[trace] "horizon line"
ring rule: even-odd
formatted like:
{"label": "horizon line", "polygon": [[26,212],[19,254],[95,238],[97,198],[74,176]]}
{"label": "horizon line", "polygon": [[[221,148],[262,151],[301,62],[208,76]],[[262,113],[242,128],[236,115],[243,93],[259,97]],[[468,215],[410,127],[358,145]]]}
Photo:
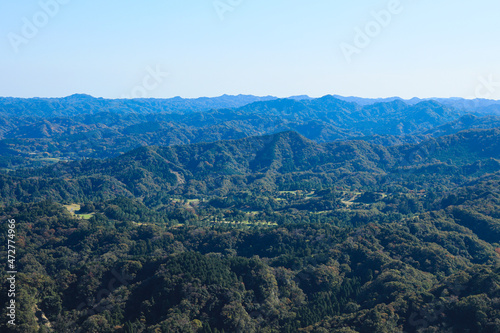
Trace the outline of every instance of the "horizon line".
{"label": "horizon line", "polygon": [[122,98],[97,97],[87,93],[75,93],[67,96],[51,97],[43,97],[37,96],[27,97],[5,96],[0,96],[0,98],[25,99],[62,99],[77,96],[86,96],[94,99],[113,100],[121,101],[126,100],[132,101],[135,100],[165,100],[180,99],[185,100],[210,99],[225,97],[252,97],[263,98],[286,99],[295,99],[299,98],[308,99],[319,99],[330,96],[336,98],[355,99],[374,100],[390,100],[388,99],[405,101],[420,100],[436,100],[440,99],[474,101],[491,101],[500,102],[500,99],[473,98],[459,97],[458,96],[452,97],[419,97],[415,96],[410,98],[403,98],[398,96],[382,97],[364,97],[352,95],[348,96],[333,94],[328,94],[316,97],[305,94],[298,95],[294,95],[283,97],[271,95],[262,96],[250,94],[242,94],[242,93],[235,95],[226,94],[215,96],[184,97],[180,96],[166,97],[154,97]]}

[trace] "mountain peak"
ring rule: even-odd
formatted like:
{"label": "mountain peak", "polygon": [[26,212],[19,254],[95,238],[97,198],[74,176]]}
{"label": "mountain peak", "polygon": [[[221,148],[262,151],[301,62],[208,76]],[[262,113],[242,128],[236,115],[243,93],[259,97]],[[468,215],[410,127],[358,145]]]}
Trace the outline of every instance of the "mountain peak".
{"label": "mountain peak", "polygon": [[95,99],[96,98],[92,96],[87,94],[73,94],[66,97],[64,97],[64,99],[69,100],[76,100],[87,99],[87,100],[91,99]]}

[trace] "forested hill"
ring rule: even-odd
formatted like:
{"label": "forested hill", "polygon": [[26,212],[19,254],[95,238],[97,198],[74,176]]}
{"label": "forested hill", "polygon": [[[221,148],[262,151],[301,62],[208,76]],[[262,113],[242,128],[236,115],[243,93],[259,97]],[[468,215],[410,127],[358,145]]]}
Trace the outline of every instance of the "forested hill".
{"label": "forested hill", "polygon": [[382,183],[385,187],[406,185],[416,177],[424,177],[425,181],[411,186],[423,188],[429,185],[454,187],[464,183],[475,177],[500,171],[500,129],[485,130],[471,130],[426,141],[419,144],[397,146],[388,148],[363,141],[350,141],[319,144],[291,131],[265,136],[217,142],[166,147],[142,147],[114,159],[62,162],[41,169],[20,171],[2,176],[2,197],[9,200],[30,201],[47,197],[59,200],[81,200],[96,198],[108,198],[118,195],[134,197],[148,197],[159,191],[194,196],[206,195],[210,193],[223,194],[240,189],[267,191],[344,186],[370,187]]}
{"label": "forested hill", "polygon": [[458,108],[428,99],[411,104],[399,99],[361,105],[330,96],[314,99],[300,98],[278,99],[270,97],[234,96],[188,100],[177,98],[166,100],[145,99],[133,100],[113,100],[97,99],[82,94],[60,99],[25,99],[0,98],[0,168],[11,170],[26,167],[44,166],[61,160],[65,161],[86,158],[111,158],[142,146],[165,146],[236,139],[289,131],[294,131],[317,143],[352,140],[362,140],[386,146],[414,143],[471,129],[486,129],[500,126],[500,116],[472,106],[468,108]]}
{"label": "forested hill", "polygon": [[[97,98],[84,94],[75,94],[61,98],[28,98],[0,97],[0,115],[15,116],[40,116],[44,117],[75,116],[85,114],[95,114],[101,112],[149,114],[150,113],[186,113],[213,109],[238,108],[257,102],[274,101],[281,99],[271,96],[260,97],[251,95],[239,95],[235,96],[225,95],[218,97],[205,97],[189,99],[178,97],[166,99],[141,98],[133,99],[111,99]],[[358,110],[369,106],[396,103],[412,106],[417,104],[435,101],[449,108],[472,113],[499,115],[500,101],[482,99],[468,100],[457,98],[442,98],[424,99],[414,98],[407,101],[397,97],[391,98],[372,99],[326,95],[322,98],[311,98],[307,96],[291,96],[287,100],[300,102],[296,105],[304,105],[321,110],[328,106],[328,100],[333,99],[350,107],[355,106]]]}
{"label": "forested hill", "polygon": [[32,98],[28,99],[16,98],[0,97],[0,114],[12,116],[35,116],[48,117],[73,116],[85,114],[93,114],[101,112],[126,113],[137,113],[141,114],[168,112],[183,112],[204,111],[212,109],[231,108],[237,108],[256,101],[271,100],[277,98],[271,96],[265,97],[259,97],[248,95],[229,96],[225,95],[219,97],[209,98],[185,99],[178,97],[167,99],[111,99],[95,98],[91,96],[83,94],[75,94],[70,96],[62,98]]}
{"label": "forested hill", "polygon": [[[0,320],[0,332],[120,333],[177,332],[184,333],[259,332],[276,333],[308,332],[313,333],[462,332],[495,333],[500,331],[500,128],[463,131],[413,144],[387,147],[360,140],[316,143],[293,131],[241,139],[165,147],[143,147],[110,159],[90,159],[58,163],[49,167],[5,172],[0,177],[0,241],[7,243],[9,221],[16,220],[16,318],[18,325],[11,331],[4,315]],[[1,284],[0,303],[6,309],[9,284]]]}

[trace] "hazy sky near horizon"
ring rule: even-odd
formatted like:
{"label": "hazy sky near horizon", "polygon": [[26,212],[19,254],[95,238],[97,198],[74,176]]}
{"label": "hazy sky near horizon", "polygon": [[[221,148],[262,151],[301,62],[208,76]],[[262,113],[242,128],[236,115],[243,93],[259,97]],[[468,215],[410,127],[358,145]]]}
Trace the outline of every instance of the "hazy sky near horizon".
{"label": "hazy sky near horizon", "polygon": [[441,0],[360,0],[356,1],[256,0],[151,0],[147,1],[117,0],[25,0],[0,2],[0,96],[27,97],[59,97],[79,93],[108,98],[133,97],[191,97],[248,94],[284,97],[305,94],[315,97],[331,94],[366,97],[455,97],[500,99],[500,45],[498,41],[500,4],[498,0],[461,1]]}

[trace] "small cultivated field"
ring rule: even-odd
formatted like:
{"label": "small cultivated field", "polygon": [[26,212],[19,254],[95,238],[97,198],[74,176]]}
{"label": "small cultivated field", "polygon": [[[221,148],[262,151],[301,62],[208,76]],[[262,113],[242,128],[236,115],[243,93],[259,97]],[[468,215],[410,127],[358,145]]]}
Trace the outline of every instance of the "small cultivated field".
{"label": "small cultivated field", "polygon": [[76,214],[75,212],[80,210],[81,209],[81,205],[77,204],[72,204],[68,205],[63,205],[70,213],[72,215],[76,217],[76,218],[85,219],[90,219],[96,213],[84,214]]}
{"label": "small cultivated field", "polygon": [[68,205],[64,205],[64,206],[73,216],[75,213],[75,211],[79,211],[81,208],[81,206],[77,204],[72,204]]}

